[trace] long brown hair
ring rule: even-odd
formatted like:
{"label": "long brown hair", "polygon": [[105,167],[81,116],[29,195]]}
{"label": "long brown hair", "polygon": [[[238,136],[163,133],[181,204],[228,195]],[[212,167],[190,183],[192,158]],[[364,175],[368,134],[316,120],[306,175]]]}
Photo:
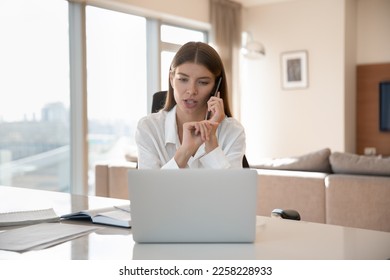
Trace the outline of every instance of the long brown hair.
{"label": "long brown hair", "polygon": [[[221,59],[219,55],[214,48],[207,44],[202,42],[188,42],[181,47],[175,55],[172,61],[170,68],[170,73],[174,72],[178,66],[188,62],[197,64],[202,65],[208,69],[215,77],[215,84],[218,78],[222,77],[221,85],[219,90],[220,96],[223,100],[224,105],[224,109],[226,116],[230,117],[232,116],[229,104],[228,97],[228,89],[226,79],[225,70]],[[165,104],[163,110],[168,111],[172,109],[176,104],[173,92],[173,88],[169,80],[169,87],[167,96]]]}

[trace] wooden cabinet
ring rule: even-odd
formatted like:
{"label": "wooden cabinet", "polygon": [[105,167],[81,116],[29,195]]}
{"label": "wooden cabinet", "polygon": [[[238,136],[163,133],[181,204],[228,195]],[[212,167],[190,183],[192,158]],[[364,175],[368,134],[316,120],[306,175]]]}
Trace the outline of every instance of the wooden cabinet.
{"label": "wooden cabinet", "polygon": [[390,156],[390,132],[381,132],[379,129],[379,83],[382,81],[390,81],[390,63],[384,63],[380,64],[357,65],[357,69],[357,130],[356,145],[358,154],[364,154],[364,149],[367,147],[373,147],[376,149],[376,153],[385,156]]}

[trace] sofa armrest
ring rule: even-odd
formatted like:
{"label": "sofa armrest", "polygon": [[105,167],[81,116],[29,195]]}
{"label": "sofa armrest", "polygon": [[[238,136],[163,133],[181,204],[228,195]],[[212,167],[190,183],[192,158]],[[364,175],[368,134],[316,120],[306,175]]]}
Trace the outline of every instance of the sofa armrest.
{"label": "sofa armrest", "polygon": [[97,196],[101,196],[117,198],[124,199],[129,199],[128,184],[128,176],[127,174],[129,169],[137,169],[137,162],[115,162],[106,164],[102,163],[95,166],[95,182],[96,190],[95,192]]}
{"label": "sofa armrest", "polygon": [[353,175],[331,174],[326,179],[326,217],[327,223],[337,225],[384,231],[390,232],[390,177],[375,176]]}
{"label": "sofa armrest", "polygon": [[257,215],[270,216],[273,209],[277,208],[286,209],[293,209],[299,212],[302,220],[312,222],[325,223],[325,185],[324,180],[328,174],[315,172],[275,170],[257,169],[259,178],[258,183]]}

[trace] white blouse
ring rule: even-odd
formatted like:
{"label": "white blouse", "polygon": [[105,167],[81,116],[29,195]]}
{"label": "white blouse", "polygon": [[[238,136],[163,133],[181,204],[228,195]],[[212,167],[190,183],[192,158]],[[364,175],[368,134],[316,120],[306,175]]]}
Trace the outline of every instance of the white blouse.
{"label": "white blouse", "polygon": [[[177,129],[176,118],[176,106],[168,112],[162,111],[143,117],[138,123],[135,139],[138,149],[138,168],[143,169],[177,169],[179,168],[174,158],[175,153],[180,145]],[[226,117],[219,125],[217,131],[217,135],[219,146],[209,153],[205,153],[205,144],[201,145],[195,155],[191,157],[187,164],[187,168],[210,168],[217,169],[242,168],[242,161],[246,146],[245,141],[245,132],[243,126],[235,118]]]}

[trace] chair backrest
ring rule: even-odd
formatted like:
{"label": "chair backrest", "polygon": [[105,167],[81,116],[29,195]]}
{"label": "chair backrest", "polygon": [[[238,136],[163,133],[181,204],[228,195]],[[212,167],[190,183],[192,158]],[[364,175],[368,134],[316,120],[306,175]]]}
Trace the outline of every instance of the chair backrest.
{"label": "chair backrest", "polygon": [[[167,93],[167,91],[159,91],[154,94],[153,97],[151,112],[154,113],[158,112],[160,110],[164,107],[165,102]],[[248,168],[250,167],[245,155],[244,155],[242,163],[243,168]]]}
{"label": "chair backrest", "polygon": [[168,91],[158,91],[160,92],[156,92],[153,96],[153,99],[152,104],[151,113],[155,113],[162,109],[164,106],[166,98],[167,92]]}

